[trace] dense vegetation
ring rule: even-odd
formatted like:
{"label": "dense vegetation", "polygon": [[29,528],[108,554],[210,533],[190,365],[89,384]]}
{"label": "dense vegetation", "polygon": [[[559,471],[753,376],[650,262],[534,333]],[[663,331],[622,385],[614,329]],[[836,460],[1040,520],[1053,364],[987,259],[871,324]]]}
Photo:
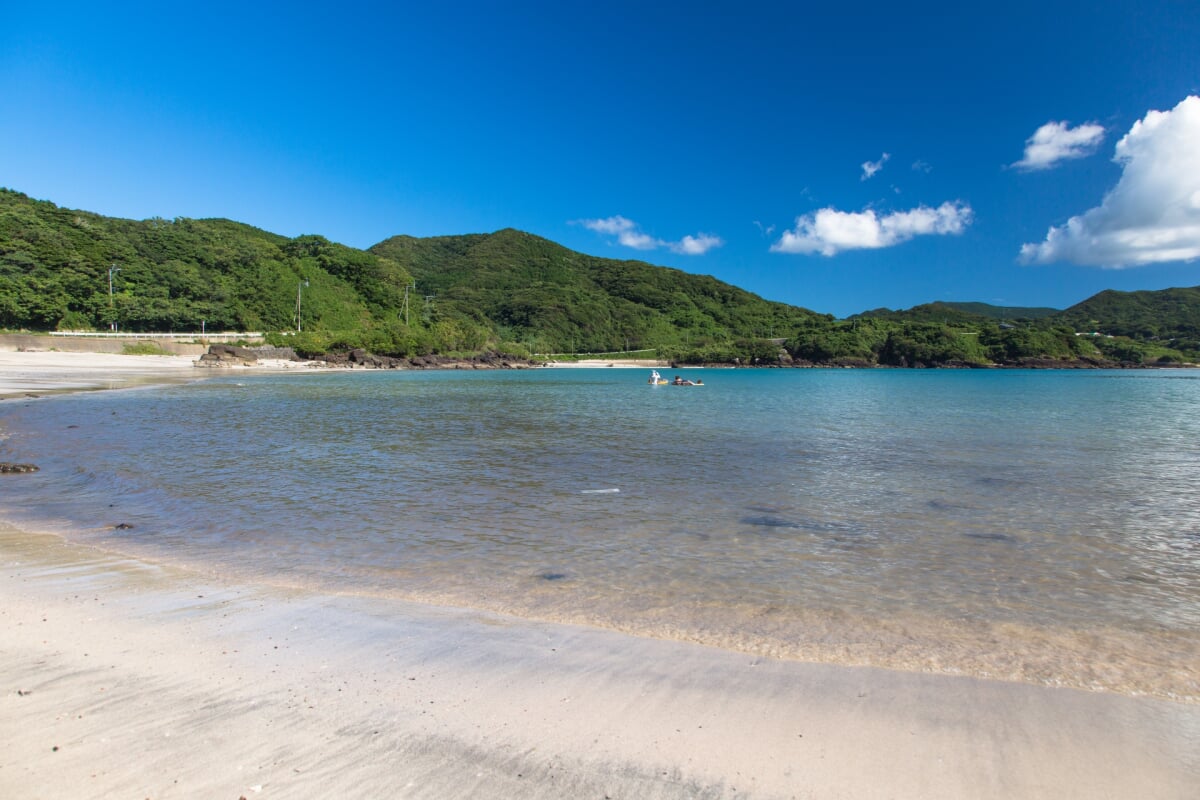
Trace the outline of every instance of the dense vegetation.
{"label": "dense vegetation", "polygon": [[1105,292],[1068,310],[1002,308],[976,303],[936,303],[904,311],[875,310],[844,321],[761,298],[716,279],[634,261],[593,258],[521,231],[429,238],[393,237],[365,251],[334,243],[317,234],[288,238],[224,219],[122,220],[65,208],[0,189],[0,328],[40,330],[259,331],[306,354],[360,347],[388,356],[498,352],[520,356],[646,350],[680,363],[807,364],[858,366],[980,366],[994,364],[1046,364],[1169,363],[1196,359],[1200,348],[1200,288],[1131,293]]}
{"label": "dense vegetation", "polygon": [[[651,348],[674,355],[697,354],[710,361],[728,361],[739,356],[752,359],[756,356],[755,341],[785,337],[798,326],[821,318],[813,312],[764,299],[708,276],[694,275],[637,261],[605,259],[584,255],[528,233],[507,229],[493,234],[426,238],[396,236],[372,247],[369,251],[397,263],[412,274],[421,290],[421,309],[431,306],[454,319],[468,319],[480,327],[491,327],[501,339],[524,343],[536,353],[612,352]],[[778,347],[764,353],[774,360]]]}
{"label": "dense vegetation", "polygon": [[1000,321],[1020,320],[1024,321],[1050,318],[1062,313],[1057,309],[1046,307],[1004,307],[978,302],[953,302],[940,301],[917,306],[911,309],[899,311],[884,308],[863,312],[854,316],[850,319],[876,318],[900,320],[941,322],[971,320],[982,318]]}

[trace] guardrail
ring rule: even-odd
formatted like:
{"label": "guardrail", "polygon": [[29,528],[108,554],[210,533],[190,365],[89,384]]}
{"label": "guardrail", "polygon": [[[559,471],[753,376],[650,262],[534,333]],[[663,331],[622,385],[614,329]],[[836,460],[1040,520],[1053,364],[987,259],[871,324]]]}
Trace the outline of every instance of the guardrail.
{"label": "guardrail", "polygon": [[137,339],[208,340],[246,340],[263,338],[264,334],[257,332],[233,332],[151,333],[101,332],[83,331],[56,331],[37,335],[56,336],[82,338]]}

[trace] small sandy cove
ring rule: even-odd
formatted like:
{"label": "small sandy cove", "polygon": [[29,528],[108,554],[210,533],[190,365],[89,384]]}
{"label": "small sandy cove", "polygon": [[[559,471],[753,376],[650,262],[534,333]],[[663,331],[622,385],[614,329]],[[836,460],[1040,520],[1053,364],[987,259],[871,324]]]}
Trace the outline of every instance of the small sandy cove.
{"label": "small sandy cove", "polygon": [[[772,660],[678,642],[642,639],[608,631],[367,597],[337,596],[261,583],[241,584],[0,525],[0,798],[93,798],[431,798],[892,798],[905,799],[1195,798],[1200,781],[1200,705],[974,679]],[[190,360],[125,355],[72,373],[64,353],[18,381],[8,360],[0,360],[0,384],[7,387],[49,376],[75,386],[140,374],[128,358],[166,380],[192,375]]]}
{"label": "small sandy cove", "polygon": [[197,368],[197,357],[178,355],[130,355],[106,353],[42,351],[0,351],[0,399],[84,390],[126,388],[147,384],[180,383],[213,376],[231,370],[243,373],[312,369],[303,362],[264,360],[254,367]]}

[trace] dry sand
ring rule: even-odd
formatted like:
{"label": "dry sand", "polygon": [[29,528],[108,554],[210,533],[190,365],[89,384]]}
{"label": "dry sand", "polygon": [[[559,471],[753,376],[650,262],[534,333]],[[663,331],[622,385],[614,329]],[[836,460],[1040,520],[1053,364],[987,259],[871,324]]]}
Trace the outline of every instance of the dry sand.
{"label": "dry sand", "polygon": [[126,388],[141,385],[183,382],[225,374],[234,371],[240,374],[294,370],[311,371],[310,362],[292,362],[277,360],[264,360],[252,367],[198,368],[196,357],[179,355],[132,355],[85,352],[31,351],[0,351],[0,399],[87,390]]}
{"label": "dry sand", "polygon": [[575,361],[552,361],[546,362],[546,366],[552,368],[637,368],[649,370],[659,368],[665,369],[670,367],[669,362],[651,359],[583,359]]}
{"label": "dry sand", "polygon": [[97,353],[38,351],[0,351],[0,398],[91,389],[119,388],[152,382],[177,382],[196,377],[195,358],[190,356],[143,356]]}
{"label": "dry sand", "polygon": [[[769,660],[687,644],[636,638],[605,631],[371,598],[337,596],[243,584],[109,554],[49,536],[0,527],[0,798],[375,798],[1195,798],[1200,779],[1200,706],[1011,683]],[[168,379],[192,368],[179,365],[156,374]],[[54,373],[73,386],[92,378]],[[0,361],[0,387],[12,378]]]}

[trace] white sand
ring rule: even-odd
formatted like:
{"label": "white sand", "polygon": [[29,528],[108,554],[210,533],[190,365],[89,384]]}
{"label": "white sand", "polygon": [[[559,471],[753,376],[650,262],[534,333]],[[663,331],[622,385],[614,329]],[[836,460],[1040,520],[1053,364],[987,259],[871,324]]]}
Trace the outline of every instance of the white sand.
{"label": "white sand", "polygon": [[584,359],[576,361],[554,361],[546,362],[546,366],[553,368],[617,368],[664,369],[669,368],[669,362],[650,359]]}
{"label": "white sand", "polygon": [[262,360],[253,366],[215,367],[197,367],[197,358],[192,356],[129,355],[105,353],[41,351],[0,351],[0,399],[86,390],[126,388],[138,385],[176,383],[237,373],[242,374],[287,371],[312,371],[313,362],[292,362],[280,360]]}
{"label": "white sand", "polygon": [[692,645],[369,598],[338,597],[235,584],[109,555],[46,536],[0,529],[0,798],[324,798],[337,797],[500,798],[1193,798],[1200,781],[1200,707],[1072,690],[845,667],[772,661]]}
{"label": "white sand", "polygon": [[172,382],[198,377],[194,357],[39,351],[0,351],[0,398],[86,389],[116,388],[148,382]]}

